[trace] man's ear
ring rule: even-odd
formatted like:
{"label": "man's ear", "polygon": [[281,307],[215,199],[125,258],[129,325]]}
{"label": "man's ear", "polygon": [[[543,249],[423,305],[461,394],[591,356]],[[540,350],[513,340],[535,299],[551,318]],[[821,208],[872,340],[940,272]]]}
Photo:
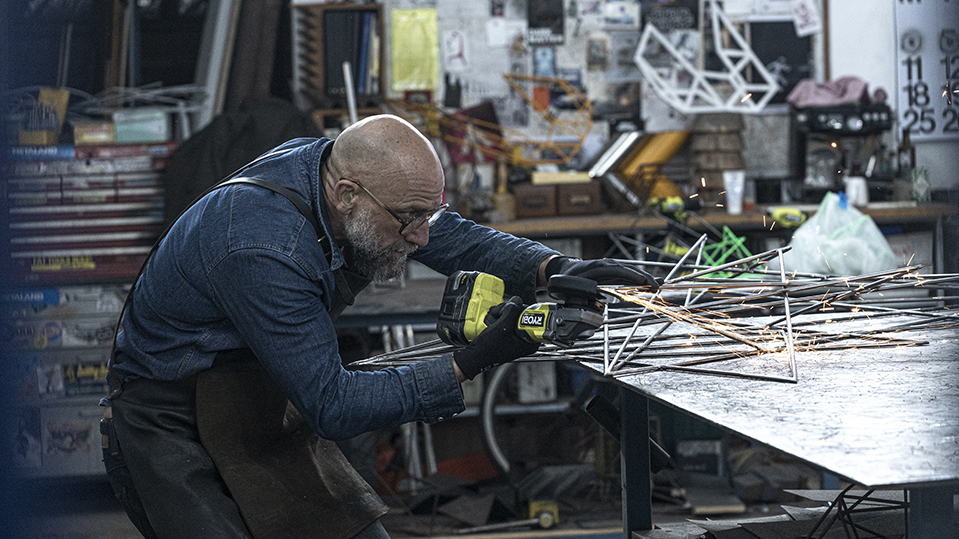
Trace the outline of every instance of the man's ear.
{"label": "man's ear", "polygon": [[355,196],[355,188],[346,181],[340,180],[334,184],[333,191],[332,204],[339,213],[344,214],[348,214],[352,211],[353,203]]}

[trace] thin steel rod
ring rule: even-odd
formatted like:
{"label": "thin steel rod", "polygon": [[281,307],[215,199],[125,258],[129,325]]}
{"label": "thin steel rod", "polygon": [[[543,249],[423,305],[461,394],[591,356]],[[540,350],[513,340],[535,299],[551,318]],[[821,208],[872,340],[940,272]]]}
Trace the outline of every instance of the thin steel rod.
{"label": "thin steel rod", "polygon": [[608,306],[604,306],[603,315],[603,324],[604,336],[603,341],[604,373],[608,373],[610,367],[609,350],[609,335],[608,312]]}
{"label": "thin steel rod", "polygon": [[696,242],[686,251],[680,259],[673,267],[664,279],[663,283],[670,283],[674,274],[676,273],[693,251],[695,249],[703,244],[707,238],[705,234],[698,238]]}
{"label": "thin steel rod", "polygon": [[691,367],[675,365],[664,365],[659,367],[662,370],[671,370],[689,372],[700,374],[716,375],[721,376],[731,376],[766,381],[793,383],[797,383],[796,377],[779,377],[768,375],[764,375],[731,371],[726,371],[714,369],[708,369],[696,367]]}
{"label": "thin steel rod", "polygon": [[707,329],[748,345],[762,351],[766,351],[761,346],[730,331],[715,325],[696,320],[696,317],[685,315],[674,310],[655,305],[645,300],[639,300],[641,305],[648,305],[652,310],[662,312],[667,316],[685,322]]}
{"label": "thin steel rod", "polygon": [[[793,344],[792,320],[790,312],[789,297],[788,291],[784,288],[782,296],[786,315],[787,328],[785,337],[789,360],[790,371],[794,382],[798,380],[795,356],[795,350]],[[784,268],[783,252],[780,248],[778,254],[780,265],[781,279],[785,286],[787,283]]]}
{"label": "thin steel rod", "polygon": [[[703,275],[707,275],[713,273],[748,262],[765,260],[774,255],[775,250],[768,251],[737,260],[724,264],[682,276],[679,280],[688,281]],[[670,281],[664,281],[668,284]]]}

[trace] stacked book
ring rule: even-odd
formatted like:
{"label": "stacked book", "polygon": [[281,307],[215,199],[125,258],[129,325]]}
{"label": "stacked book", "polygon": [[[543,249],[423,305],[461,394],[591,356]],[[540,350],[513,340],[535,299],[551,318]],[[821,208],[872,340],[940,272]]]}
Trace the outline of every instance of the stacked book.
{"label": "stacked book", "polygon": [[0,172],[6,183],[3,220],[5,230],[2,261],[9,280],[13,283],[127,282],[132,280],[163,226],[163,203],[162,171],[176,144],[117,144],[70,147],[63,145],[44,150],[21,147],[11,148],[0,166]]}

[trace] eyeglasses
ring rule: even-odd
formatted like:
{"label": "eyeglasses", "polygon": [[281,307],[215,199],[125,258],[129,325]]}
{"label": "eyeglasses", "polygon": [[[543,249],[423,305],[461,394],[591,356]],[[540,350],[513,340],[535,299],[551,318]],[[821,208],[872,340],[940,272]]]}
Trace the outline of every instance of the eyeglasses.
{"label": "eyeglasses", "polygon": [[342,178],[356,184],[365,192],[381,207],[394,217],[400,224],[399,234],[404,236],[412,231],[416,230],[424,223],[428,223],[428,226],[432,226],[448,208],[449,205],[444,203],[433,209],[422,212],[415,213],[406,218],[401,217],[398,213],[388,207],[358,181],[346,178]]}

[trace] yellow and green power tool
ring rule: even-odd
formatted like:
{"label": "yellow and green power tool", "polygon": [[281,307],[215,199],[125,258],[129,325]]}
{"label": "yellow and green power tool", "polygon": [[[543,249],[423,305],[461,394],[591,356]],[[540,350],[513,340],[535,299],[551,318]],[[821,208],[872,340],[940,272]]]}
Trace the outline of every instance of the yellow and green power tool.
{"label": "yellow and green power tool", "polygon": [[[554,274],[549,280],[547,289],[550,296],[563,303],[546,302],[536,303],[525,307],[518,320],[517,330],[522,337],[532,342],[549,343],[564,347],[570,346],[577,340],[590,337],[603,323],[602,309],[599,300],[599,293],[596,281],[581,277]],[[446,284],[436,330],[443,341],[454,346],[465,346],[486,328],[490,310],[504,302],[505,284],[500,278],[485,273],[472,271],[458,271],[450,276]]]}
{"label": "yellow and green power tool", "polygon": [[808,216],[804,212],[796,208],[790,207],[777,207],[772,212],[772,217],[773,221],[783,227],[790,228],[794,228],[804,224]]}

